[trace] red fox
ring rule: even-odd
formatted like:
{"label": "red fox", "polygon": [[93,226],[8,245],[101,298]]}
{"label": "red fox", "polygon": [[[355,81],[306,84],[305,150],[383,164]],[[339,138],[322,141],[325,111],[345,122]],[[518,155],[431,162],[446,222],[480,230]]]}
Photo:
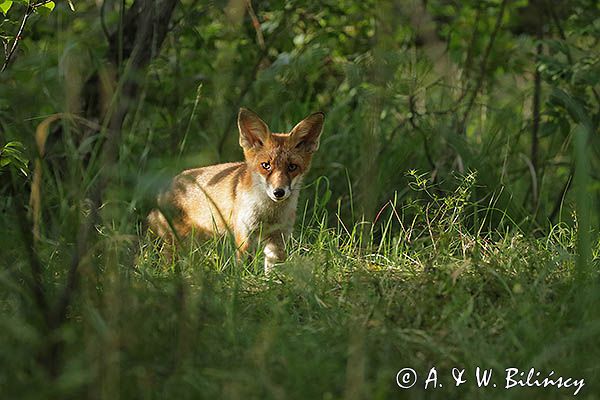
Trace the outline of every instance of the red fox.
{"label": "red fox", "polygon": [[313,154],[318,148],[324,122],[324,114],[320,112],[313,113],[301,121],[288,133],[271,133],[266,123],[250,110],[241,108],[238,115],[239,141],[244,153],[245,161],[215,165],[183,171],[174,178],[169,189],[158,197],[159,210],[155,209],[148,216],[149,227],[154,233],[167,240],[174,240],[173,229],[178,237],[203,236],[221,235],[230,232],[234,235],[239,257],[243,256],[251,245],[256,244],[259,234],[264,241],[265,271],[269,272],[274,265],[285,260],[285,241],[291,234],[295,220],[299,192],[304,177],[309,168]]}

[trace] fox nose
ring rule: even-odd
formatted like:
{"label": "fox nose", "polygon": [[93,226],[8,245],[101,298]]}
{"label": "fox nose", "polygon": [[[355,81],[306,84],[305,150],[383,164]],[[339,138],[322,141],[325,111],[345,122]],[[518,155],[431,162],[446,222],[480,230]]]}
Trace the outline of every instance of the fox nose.
{"label": "fox nose", "polygon": [[280,198],[284,197],[285,193],[285,190],[281,188],[276,188],[275,190],[274,188],[273,194],[276,198]]}

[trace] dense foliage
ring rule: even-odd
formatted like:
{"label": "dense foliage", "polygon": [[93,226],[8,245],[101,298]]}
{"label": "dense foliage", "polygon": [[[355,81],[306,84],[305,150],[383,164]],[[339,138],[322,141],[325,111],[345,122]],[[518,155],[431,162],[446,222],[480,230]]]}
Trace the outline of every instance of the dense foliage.
{"label": "dense foliage", "polygon": [[[186,0],[60,1],[0,0],[0,38],[5,45],[0,60],[0,320],[3,333],[0,345],[0,397],[13,398],[199,398],[391,398],[424,393],[399,390],[394,376],[401,367],[534,367],[587,378],[581,397],[597,394],[600,316],[597,311],[600,213],[600,3],[590,0],[381,1],[365,0],[208,1]],[[296,232],[289,246],[291,257],[275,280],[261,276],[259,259],[238,264],[227,238],[219,238],[167,260],[144,232],[144,220],[158,192],[173,175],[184,168],[241,159],[235,117],[241,105],[257,111],[275,131],[288,131],[295,122],[317,109],[326,112],[325,132],[303,195]],[[550,389],[481,392],[472,384],[465,390],[426,392],[426,396],[457,397],[558,396],[572,393]]]}

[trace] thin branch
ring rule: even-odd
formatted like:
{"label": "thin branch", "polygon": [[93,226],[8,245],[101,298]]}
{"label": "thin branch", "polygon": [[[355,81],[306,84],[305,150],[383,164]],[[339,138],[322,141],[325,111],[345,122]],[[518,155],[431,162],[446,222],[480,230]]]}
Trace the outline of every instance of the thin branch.
{"label": "thin branch", "polygon": [[[553,2],[549,1],[550,2],[546,2],[546,7],[558,31],[560,37],[566,45],[567,41],[567,37],[560,21],[555,11]],[[568,46],[565,46],[565,53],[569,62],[573,66],[574,62],[572,55]],[[596,89],[591,85],[591,90],[598,104],[600,104],[600,95]]]}
{"label": "thin branch", "polygon": [[411,95],[409,99],[409,107],[411,115],[408,120],[413,129],[421,133],[423,140],[423,146],[424,150],[427,160],[433,172],[436,170],[436,165],[430,153],[430,151],[426,133],[415,123],[415,117],[419,115],[415,107],[415,98]]}
{"label": "thin branch", "polygon": [[479,76],[474,90],[473,91],[470,99],[459,126],[459,130],[462,134],[465,128],[465,125],[476,98],[483,85],[483,84],[487,70],[487,63],[497,35],[502,25],[502,21],[508,0],[503,0],[500,6],[500,9],[495,24],[494,30],[493,30],[489,41],[484,53],[480,66]]}
{"label": "thin branch", "polygon": [[33,12],[34,12],[35,8],[34,6],[28,6],[28,7],[25,13],[18,31],[15,37],[12,45],[10,51],[6,54],[4,63],[0,72],[4,72],[8,66],[11,59],[17,48],[23,32],[27,21]]}
{"label": "thin branch", "polygon": [[77,247],[71,259],[70,267],[68,272],[65,286],[61,294],[55,309],[51,317],[51,327],[58,327],[63,324],[67,316],[67,311],[73,296],[78,288],[79,278],[79,267],[88,249],[88,238],[93,226],[93,221],[98,220],[97,209],[91,207],[91,214],[85,217],[85,221],[81,223],[77,240]]}
{"label": "thin branch", "polygon": [[35,9],[42,6],[47,4],[55,0],[45,0],[40,2],[39,2],[32,5],[30,6],[33,7]]}
{"label": "thin branch", "polygon": [[[284,29],[284,24],[281,24],[272,34],[269,38],[264,47],[260,52],[253,67],[249,78],[241,90],[236,103],[235,106],[236,111],[231,114],[236,116],[229,119],[219,139],[218,148],[218,154],[221,155],[223,151],[226,140],[232,127],[237,119],[237,109],[241,106],[244,99],[255,81],[261,65],[264,59],[268,54],[269,48],[279,34]],[[284,20],[288,16],[284,14]]]}
{"label": "thin branch", "polygon": [[536,182],[540,172],[538,163],[539,157],[539,137],[540,115],[541,83],[541,73],[537,65],[537,63],[543,53],[543,47],[542,43],[543,37],[543,26],[544,22],[543,17],[543,13],[541,9],[541,3],[537,3],[540,13],[539,13],[536,36],[537,36],[538,43],[536,47],[536,56],[534,62],[534,66],[535,70],[534,75],[534,89],[532,109],[533,115],[531,138],[531,149],[530,158],[533,171],[532,173],[536,179],[532,181],[532,210],[536,212],[539,205],[538,191],[533,187],[533,183]]}
{"label": "thin branch", "polygon": [[[464,80],[467,87],[471,69],[471,65],[473,56],[474,48],[475,48],[479,30],[478,31],[480,18],[483,7],[478,7],[476,12],[475,21],[471,35],[468,48],[464,66],[465,71]],[[459,101],[459,103],[466,94],[467,90],[462,91]]]}
{"label": "thin branch", "polygon": [[14,54],[22,37],[23,32],[28,19],[34,13],[36,9],[49,3],[54,0],[44,0],[37,3],[31,4],[28,6],[26,11],[23,17],[21,24],[17,33],[15,36],[14,40],[9,52],[5,55],[5,59],[2,67],[0,73],[5,71],[9,65],[10,61]]}
{"label": "thin branch", "polygon": [[265,42],[264,37],[261,30],[260,23],[256,14],[252,6],[251,0],[246,0],[247,5],[247,9],[252,21],[253,26],[256,32],[257,40],[260,48],[264,51],[265,49]]}

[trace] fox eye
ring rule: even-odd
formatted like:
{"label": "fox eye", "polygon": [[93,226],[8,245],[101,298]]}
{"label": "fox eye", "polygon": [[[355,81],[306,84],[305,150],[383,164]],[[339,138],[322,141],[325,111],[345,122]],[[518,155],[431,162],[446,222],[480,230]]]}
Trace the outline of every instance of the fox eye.
{"label": "fox eye", "polygon": [[289,164],[288,167],[288,171],[291,172],[295,171],[298,167],[298,165],[294,164]]}
{"label": "fox eye", "polygon": [[268,171],[272,168],[271,167],[270,162],[262,162],[261,164],[262,168],[263,168]]}

